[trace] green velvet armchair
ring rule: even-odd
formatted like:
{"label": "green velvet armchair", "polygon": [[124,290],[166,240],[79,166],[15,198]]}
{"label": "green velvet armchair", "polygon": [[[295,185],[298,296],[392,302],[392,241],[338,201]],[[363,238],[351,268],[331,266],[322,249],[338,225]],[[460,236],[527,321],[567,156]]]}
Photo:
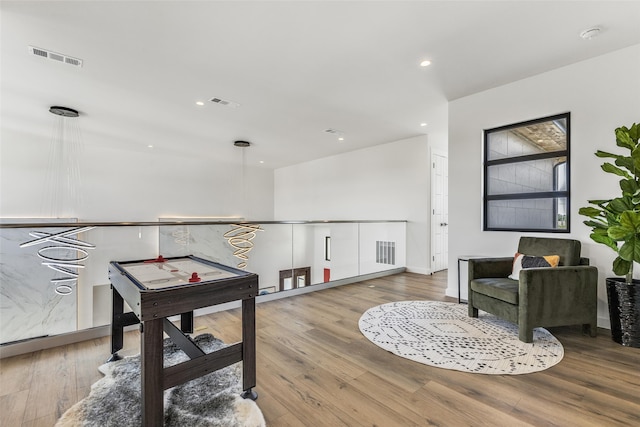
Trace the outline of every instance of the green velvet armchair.
{"label": "green velvet armchair", "polygon": [[522,254],[538,257],[552,255],[559,255],[559,262],[557,267],[522,269],[519,274],[519,280],[513,280],[508,277],[512,272],[514,257],[470,259],[468,265],[468,308],[470,317],[478,317],[478,309],[490,313],[518,325],[520,341],[529,343],[533,341],[533,329],[537,327],[548,327],[579,324],[583,326],[583,331],[595,338],[597,331],[597,269],[589,264],[589,260],[580,256],[581,245],[579,241],[569,239],[521,237],[517,251]]}

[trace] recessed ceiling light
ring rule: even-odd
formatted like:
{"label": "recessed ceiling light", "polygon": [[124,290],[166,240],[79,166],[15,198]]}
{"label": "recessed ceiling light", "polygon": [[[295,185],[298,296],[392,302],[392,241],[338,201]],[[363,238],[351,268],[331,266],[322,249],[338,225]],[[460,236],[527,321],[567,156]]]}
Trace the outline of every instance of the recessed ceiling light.
{"label": "recessed ceiling light", "polygon": [[579,35],[580,35],[580,37],[586,40],[589,40],[599,35],[602,29],[599,27],[592,27],[582,31]]}
{"label": "recessed ceiling light", "polygon": [[425,67],[429,66],[431,63],[431,61],[429,60],[422,60],[424,61],[420,62],[420,66]]}
{"label": "recessed ceiling light", "polygon": [[428,124],[425,122],[424,122],[419,125],[422,127],[426,127]]}
{"label": "recessed ceiling light", "polygon": [[341,131],[331,128],[329,128],[324,131],[324,132],[334,134],[340,134],[341,132]]}
{"label": "recessed ceiling light", "polygon": [[262,160],[259,161],[260,164],[264,164],[264,161]]}
{"label": "recessed ceiling light", "polygon": [[344,141],[344,137],[339,137],[338,140],[340,141]]}
{"label": "recessed ceiling light", "polygon": [[150,148],[153,148],[153,145],[150,144],[146,147]]}
{"label": "recessed ceiling light", "polygon": [[200,106],[204,106],[204,102],[202,101],[196,101],[196,105]]}

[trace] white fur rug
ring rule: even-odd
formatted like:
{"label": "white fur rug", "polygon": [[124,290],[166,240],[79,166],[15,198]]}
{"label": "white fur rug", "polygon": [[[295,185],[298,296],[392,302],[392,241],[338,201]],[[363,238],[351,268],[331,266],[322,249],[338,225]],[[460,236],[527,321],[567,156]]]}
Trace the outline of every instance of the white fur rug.
{"label": "white fur rug", "polygon": [[432,301],[404,301],[380,305],[367,310],[359,320],[360,331],[374,344],[399,356],[432,366],[474,373],[509,375],[530,373],[546,369],[560,362],[564,355],[564,350],[560,342],[544,328],[535,328],[533,343],[525,343],[518,340],[518,326],[481,311],[478,319],[468,317],[468,309],[466,305]]}
{"label": "white fur rug", "polygon": [[[165,427],[258,427],[265,426],[265,420],[255,401],[239,397],[242,392],[241,369],[240,364],[235,364],[173,388],[164,391]],[[140,355],[101,365],[98,369],[106,376],[93,384],[89,396],[77,403],[65,412],[55,427],[139,427],[141,423]],[[167,338],[164,343],[164,362],[166,367],[188,360],[187,356]],[[207,353],[226,345],[208,333],[193,338],[195,342]]]}

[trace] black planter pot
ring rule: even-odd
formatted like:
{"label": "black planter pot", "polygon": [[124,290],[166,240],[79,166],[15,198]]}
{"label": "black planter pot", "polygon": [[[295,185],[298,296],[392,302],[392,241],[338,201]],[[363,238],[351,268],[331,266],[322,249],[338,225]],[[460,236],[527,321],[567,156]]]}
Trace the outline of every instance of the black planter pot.
{"label": "black planter pot", "polygon": [[640,348],[640,280],[633,280],[632,285],[627,285],[623,278],[606,278],[606,284],[612,337],[613,341],[625,346]]}

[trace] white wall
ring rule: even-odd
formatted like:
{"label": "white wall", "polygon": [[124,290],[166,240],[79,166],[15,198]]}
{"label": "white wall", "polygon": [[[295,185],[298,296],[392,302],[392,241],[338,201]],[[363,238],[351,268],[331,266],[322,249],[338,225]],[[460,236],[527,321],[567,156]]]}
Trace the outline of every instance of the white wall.
{"label": "white wall", "polygon": [[[617,196],[619,192],[616,179],[601,171],[599,167],[602,162],[593,153],[598,149],[616,152],[614,128],[640,121],[640,45],[631,47],[454,101],[449,104],[449,244],[449,265],[455,266],[459,255],[489,255],[510,256],[515,252],[521,232],[482,232],[482,130],[565,112],[571,112],[571,224],[571,233],[559,235],[582,241],[582,251],[599,270],[598,324],[603,327],[609,327],[604,278],[613,275],[611,265],[615,255],[610,249],[589,240],[589,228],[581,222],[586,218],[578,216],[578,208],[586,206],[589,199],[605,199]],[[452,268],[448,283],[447,295],[457,296],[457,276]]]}
{"label": "white wall", "polygon": [[[274,215],[276,220],[296,219],[303,220],[343,219],[348,220],[407,220],[407,270],[426,274],[430,272],[430,166],[430,145],[426,136],[420,136],[279,169],[274,172]],[[446,146],[446,111],[444,119],[429,125],[437,136],[432,145]]]}
{"label": "white wall", "polygon": [[[210,153],[190,154],[179,147],[188,145],[188,140],[176,142],[177,149],[170,151],[162,149],[147,149],[145,140],[115,141],[90,132],[84,132],[80,141],[83,148],[78,151],[77,160],[80,171],[80,178],[77,187],[79,203],[69,209],[66,216],[76,217],[81,221],[155,221],[160,217],[184,217],[243,216],[249,219],[270,220],[273,214],[273,184],[272,171],[265,168],[245,167],[246,198],[249,202],[244,204],[241,175],[242,163],[239,155],[237,163],[222,162],[216,158],[214,147]],[[51,208],[43,205],[46,195],[50,137],[52,130],[48,121],[26,128],[12,122],[10,117],[3,117],[0,151],[0,214],[4,218],[50,216]],[[83,116],[66,120],[82,120]]]}

